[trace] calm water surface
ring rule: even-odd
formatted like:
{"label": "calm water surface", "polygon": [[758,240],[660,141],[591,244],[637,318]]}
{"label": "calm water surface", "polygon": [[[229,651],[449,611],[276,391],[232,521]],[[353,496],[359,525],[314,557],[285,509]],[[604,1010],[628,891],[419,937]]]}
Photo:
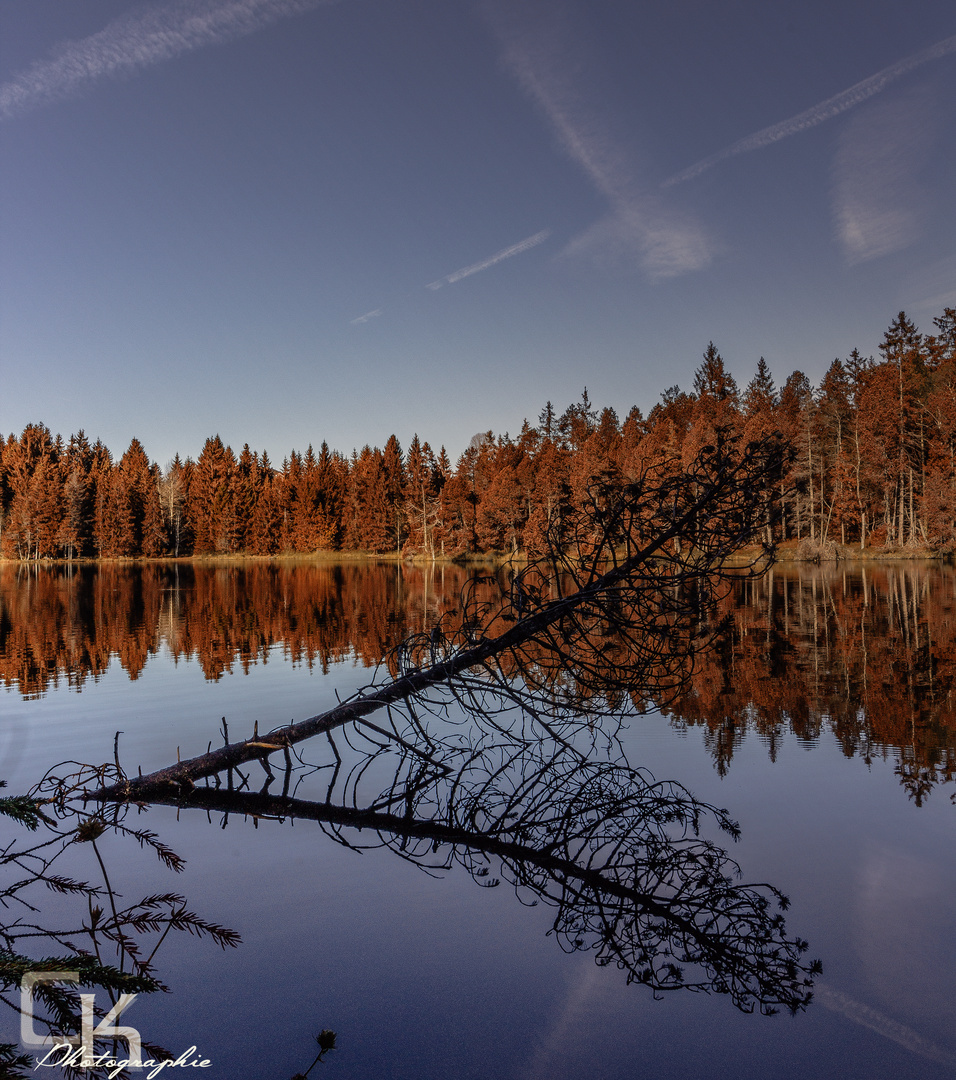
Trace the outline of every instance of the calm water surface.
{"label": "calm water surface", "polygon": [[[176,1053],[195,1045],[213,1062],[205,1077],[287,1079],[312,1062],[313,1036],[323,1027],[338,1031],[339,1047],[314,1073],[352,1078],[627,1078],[947,1077],[956,1075],[956,972],[954,823],[956,579],[950,570],[904,565],[865,569],[787,570],[741,588],[724,606],[727,623],[679,702],[630,722],[622,738],[629,760],[730,811],[743,830],[732,851],[746,882],[769,882],[789,895],[788,931],[807,939],[825,969],[811,1008],[796,1017],[741,1014],[728,999],[679,991],[658,1001],[612,966],[598,967],[589,953],[566,953],[551,934],[554,909],[522,903],[509,885],[485,889],[458,867],[436,878],[387,849],[350,851],[313,821],[284,824],[153,807],[143,821],[189,861],[178,879],[148,854],[117,842],[109,853],[126,896],[176,889],[204,916],[239,930],[244,944],[227,952],[178,934],[164,944],[159,974],[173,993],[139,998],[125,1020]],[[271,567],[34,570],[0,567],[0,774],[21,792],[61,760],[110,761],[116,731],[124,767],[149,771],[217,744],[223,716],[233,739],[313,715],[372,678],[374,667],[407,632],[427,628],[458,597],[465,571],[293,564]],[[13,1012],[0,1018],[0,1041],[16,1041]]]}

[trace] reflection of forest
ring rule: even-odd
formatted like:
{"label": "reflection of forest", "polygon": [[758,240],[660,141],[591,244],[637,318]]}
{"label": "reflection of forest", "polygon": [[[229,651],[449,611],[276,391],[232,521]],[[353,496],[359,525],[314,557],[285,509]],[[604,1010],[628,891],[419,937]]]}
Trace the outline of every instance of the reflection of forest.
{"label": "reflection of forest", "polygon": [[367,666],[376,664],[409,633],[422,631],[455,604],[469,573],[456,566],[414,567],[370,563],[352,564],[254,563],[211,566],[172,563],[137,566],[115,565],[43,568],[20,565],[0,566],[0,680],[33,697],[64,679],[74,688],[105,671],[110,659],[116,656],[131,679],[139,677],[149,656],[163,649],[175,659],[197,659],[207,679],[217,679],[238,663],[246,670],[278,648],[286,659],[324,668],[336,661],[354,657]]}
{"label": "reflection of forest", "polygon": [[835,563],[828,568],[779,566],[765,578],[742,581],[721,607],[727,621],[711,647],[700,656],[689,690],[666,711],[680,723],[707,726],[707,745],[723,772],[747,730],[760,734],[773,758],[780,738],[789,729],[808,743],[831,730],[848,756],[894,758],[901,781],[918,803],[937,782],[953,780],[956,751],[956,703],[954,699],[954,661],[956,657],[956,573],[952,568],[907,563],[848,567]]}
{"label": "reflection of forest", "polygon": [[[956,571],[912,563],[829,569],[779,567],[765,578],[742,582],[721,608],[728,621],[709,650],[701,653],[688,690],[666,710],[678,722],[706,726],[708,747],[723,770],[746,731],[757,732],[774,756],[779,738],[789,730],[806,741],[832,730],[848,755],[894,757],[902,780],[917,800],[938,781],[955,779],[956,715],[953,698],[956,627]],[[31,697],[64,680],[75,688],[103,672],[114,656],[133,679],[160,648],[175,658],[196,659],[210,680],[240,664],[245,669],[278,648],[289,659],[323,667],[348,657],[373,666],[407,634],[428,629],[442,612],[454,607],[470,572],[454,566],[413,567],[384,564],[249,563],[213,566],[190,564],[113,565],[45,568],[11,564],[0,568],[0,679]]]}

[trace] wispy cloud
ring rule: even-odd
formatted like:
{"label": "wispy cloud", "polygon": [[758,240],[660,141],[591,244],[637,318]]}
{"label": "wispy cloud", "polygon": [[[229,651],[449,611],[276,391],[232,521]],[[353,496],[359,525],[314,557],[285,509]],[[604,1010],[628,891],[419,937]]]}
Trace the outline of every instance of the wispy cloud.
{"label": "wispy cloud", "polygon": [[664,181],[662,187],[667,188],[697,177],[717,164],[731,157],[759,149],[818,125],[860,104],[879,93],[895,80],[922,65],[956,52],[956,34],[904,59],[857,83],[846,90],[790,118],[760,130],[699,161]]}
{"label": "wispy cloud", "polygon": [[525,1075],[530,1080],[552,1080],[565,1074],[567,1047],[575,1044],[587,1026],[589,1011],[599,1012],[601,991],[608,985],[601,978],[601,969],[592,963],[579,970],[579,975],[571,984],[564,1004],[547,1030],[541,1033]]}
{"label": "wispy cloud", "polygon": [[850,263],[858,263],[894,252],[918,240],[923,231],[930,201],[920,190],[919,173],[931,145],[933,128],[931,103],[926,95],[912,93],[899,100],[881,102],[857,115],[841,134],[833,166],[833,201],[837,236]]}
{"label": "wispy cloud", "polygon": [[506,259],[516,256],[534,247],[548,239],[551,233],[551,229],[545,229],[480,261],[467,266],[428,284],[426,288],[436,290],[447,284],[452,284],[462,279],[487,269]]}
{"label": "wispy cloud", "polygon": [[364,314],[354,319],[350,320],[350,325],[361,325],[381,316],[382,314],[382,309],[375,309]]}
{"label": "wispy cloud", "polygon": [[952,1055],[923,1037],[912,1029],[888,1017],[876,1010],[838,991],[818,983],[814,990],[814,1000],[831,1010],[893,1041],[913,1053],[928,1059],[946,1064],[952,1064]]}
{"label": "wispy cloud", "polygon": [[579,77],[580,59],[566,34],[560,33],[558,16],[551,5],[539,7],[528,23],[515,18],[511,1],[486,0],[485,12],[501,43],[504,62],[525,92],[546,117],[564,153],[583,170],[589,181],[608,204],[611,215],[571,243],[565,253],[637,256],[646,274],[654,280],[674,276],[705,266],[711,259],[710,242],[696,221],[664,203],[659,195],[641,189],[633,179],[636,171],[599,112],[586,104],[586,81]]}
{"label": "wispy cloud", "polygon": [[176,0],[159,6],[138,7],[107,24],[104,29],[83,39],[61,43],[49,59],[36,62],[25,72],[0,86],[0,118],[9,119],[31,109],[73,96],[101,78],[126,76],[202,47],[221,44],[253,33],[278,20],[303,13],[336,0]]}

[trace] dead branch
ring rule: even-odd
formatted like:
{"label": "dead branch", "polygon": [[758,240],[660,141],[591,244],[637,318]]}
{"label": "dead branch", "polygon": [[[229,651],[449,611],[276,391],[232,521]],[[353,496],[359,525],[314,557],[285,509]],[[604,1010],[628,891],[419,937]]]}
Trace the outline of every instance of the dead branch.
{"label": "dead branch", "polygon": [[[741,454],[732,440],[721,440],[679,472],[668,462],[629,484],[596,479],[589,505],[561,524],[550,554],[518,572],[498,603],[466,601],[458,626],[449,635],[440,630],[405,643],[398,652],[398,674],[383,686],[374,685],[327,712],[138,777],[129,777],[91,793],[94,800],[149,800],[163,790],[190,791],[198,780],[242,766],[347,724],[360,724],[372,713],[391,707],[410,709],[430,690],[446,686],[464,703],[477,691],[482,701],[471,713],[488,716],[487,695],[511,700],[541,718],[537,736],[561,737],[546,719],[562,712],[599,712],[623,692],[642,705],[652,689],[680,677],[701,633],[703,613],[713,601],[712,579],[727,576],[727,559],[757,535],[766,523],[767,491],[776,489],[785,452],[778,439],[750,445]],[[773,554],[768,549],[758,567],[764,570]],[[588,696],[597,694],[599,701],[589,711]]]}

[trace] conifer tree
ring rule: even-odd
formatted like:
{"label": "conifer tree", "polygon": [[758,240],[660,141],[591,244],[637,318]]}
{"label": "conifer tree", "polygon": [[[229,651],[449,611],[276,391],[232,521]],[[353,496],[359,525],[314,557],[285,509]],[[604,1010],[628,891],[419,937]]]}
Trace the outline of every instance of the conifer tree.
{"label": "conifer tree", "polygon": [[68,559],[87,557],[93,554],[92,544],[94,511],[90,475],[94,458],[93,449],[82,429],[69,440],[63,465],[63,513],[59,538],[59,545]]}
{"label": "conifer tree", "polygon": [[408,528],[405,551],[421,552],[434,559],[436,553],[435,530],[439,520],[438,496],[444,481],[437,467],[434,455],[428,442],[420,443],[418,434],[414,434],[406,459],[404,497]]}
{"label": "conifer tree", "polygon": [[318,462],[310,443],[305,455],[297,461],[294,473],[290,470],[290,483],[294,485],[295,491],[294,517],[292,529],[292,548],[298,552],[310,552],[320,547],[319,532],[320,496]]}
{"label": "conifer tree", "polygon": [[887,511],[888,528],[898,544],[918,542],[925,530],[918,518],[917,510],[925,479],[926,443],[925,418],[922,406],[927,386],[927,352],[923,335],[902,310],[885,333],[879,350],[887,364],[895,368],[896,382],[895,420],[897,429],[888,463],[893,486],[892,504]]}
{"label": "conifer tree", "polygon": [[851,385],[849,373],[839,359],[835,359],[822,380],[817,392],[816,428],[819,451],[817,455],[820,497],[820,533],[823,540],[830,539],[830,525],[840,529],[839,538],[842,544],[846,542],[846,525],[856,525],[854,512],[855,494],[851,481],[852,467],[848,454],[850,449],[848,438],[851,422]]}
{"label": "conifer tree", "polygon": [[349,476],[349,501],[346,540],[346,544],[349,548],[383,554],[391,549],[392,531],[390,527],[382,453],[377,447],[373,449],[366,444],[359,455],[354,453]]}
{"label": "conifer tree", "polygon": [[385,497],[388,510],[389,529],[393,534],[392,546],[396,552],[400,551],[408,536],[408,521],[405,507],[407,479],[401,446],[393,433],[387,441],[384,448],[382,463],[384,474]]}
{"label": "conifer tree", "polygon": [[550,536],[560,536],[562,523],[570,506],[569,452],[550,438],[545,438],[534,457],[534,482],[529,498],[529,510],[524,532],[524,544],[528,551],[537,554],[547,550]]}
{"label": "conifer tree", "polygon": [[254,554],[263,555],[276,554],[280,549],[285,503],[284,493],[285,479],[284,473],[276,473],[272,467],[267,453],[263,452],[260,462],[260,470],[261,484],[251,526],[250,548]]}
{"label": "conifer tree", "polygon": [[324,550],[337,550],[341,547],[344,530],[344,521],[346,510],[348,467],[342,455],[331,453],[327,443],[323,441],[317,463],[318,510],[316,520],[316,534],[317,546]]}
{"label": "conifer tree", "polygon": [[[118,481],[113,486],[113,496],[116,501],[113,511],[115,515],[117,532],[115,537],[113,555],[136,556],[146,554],[160,554],[161,541],[157,529],[159,496],[155,476],[147,455],[138,439],[133,438],[117,467]],[[145,544],[145,524],[149,515],[151,535],[149,545]]]}
{"label": "conifer tree", "polygon": [[237,461],[233,500],[234,532],[234,551],[251,551],[252,541],[252,525],[262,485],[258,455],[250,450],[249,444],[245,443]]}
{"label": "conifer tree", "polygon": [[195,464],[194,477],[189,490],[189,513],[195,534],[194,549],[196,553],[228,553],[235,550],[235,532],[234,491],[237,463],[233,452],[217,435],[207,439]]}
{"label": "conifer tree", "polygon": [[743,409],[745,421],[744,433],[747,440],[752,441],[771,433],[776,427],[776,412],[778,397],[772,376],[765,358],[761,356],[758,361],[756,372],[746,389],[743,399]]}
{"label": "conifer tree", "polygon": [[693,459],[704,445],[716,443],[719,433],[728,436],[739,434],[741,427],[739,392],[733,376],[727,371],[722,357],[711,340],[703,355],[703,360],[696,372],[694,381],[695,399],[691,414],[691,430],[683,442],[682,456],[685,463]]}
{"label": "conifer tree", "polygon": [[784,438],[795,450],[795,457],[784,478],[785,487],[794,494],[783,502],[783,538],[794,537],[799,540],[806,534],[813,538],[814,520],[813,516],[814,496],[812,481],[813,460],[812,427],[814,405],[811,382],[801,370],[792,372],[780,393],[779,412],[780,430]]}

